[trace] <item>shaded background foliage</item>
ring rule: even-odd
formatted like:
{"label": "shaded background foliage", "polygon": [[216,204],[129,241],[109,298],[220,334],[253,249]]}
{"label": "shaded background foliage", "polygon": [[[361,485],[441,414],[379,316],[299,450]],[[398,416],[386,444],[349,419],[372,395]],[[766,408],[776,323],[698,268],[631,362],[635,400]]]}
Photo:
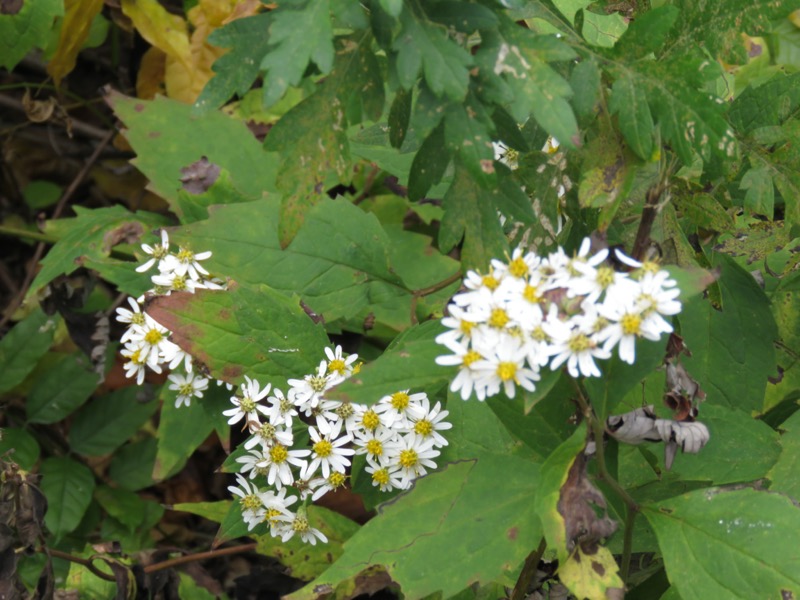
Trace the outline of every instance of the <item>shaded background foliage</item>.
{"label": "shaded background foliage", "polygon": [[[338,398],[370,403],[400,387],[419,387],[443,399],[450,372],[434,365],[436,321],[463,274],[527,240],[543,251],[568,246],[595,230],[639,256],[656,248],[666,263],[719,273],[704,295],[689,296],[676,323],[693,355],[684,364],[709,395],[701,413],[713,436],[703,454],[680,457],[669,472],[655,448],[608,445],[614,474],[645,515],[629,523],[639,568],[623,573],[634,597],[752,597],[800,590],[797,559],[790,535],[798,523],[798,278],[800,50],[800,3],[794,1],[604,2],[569,1],[427,2],[328,0],[158,2],[154,0],[20,0],[0,3],[0,91],[3,305],[0,374],[4,460],[2,554],[3,585],[51,592],[55,582],[86,597],[112,597],[122,589],[199,598],[227,593],[234,598],[292,592],[305,599],[331,589],[342,597],[398,587],[409,597],[500,597],[513,588],[526,557],[545,539],[562,564],[561,579],[574,593],[600,598],[621,585],[611,553],[631,558],[619,531],[602,550],[606,578],[580,571],[567,555],[557,498],[586,441],[574,424],[574,389],[558,373],[522,399],[448,404],[455,427],[443,468],[361,527],[381,500],[355,468],[353,489],[308,515],[332,542],[327,548],[278,543],[257,531],[255,546],[233,542],[246,532],[225,491],[226,454],[239,440],[220,415],[229,395],[220,388],[189,408],[176,410],[162,377],[150,376],[143,388],[129,387],[121,373],[114,323],[106,346],[96,328],[128,294],[140,295],[151,283],[132,269],[140,247],[158,227],[171,226],[174,241],[214,252],[213,269],[241,285],[234,293],[158,305],[153,310],[180,336],[187,321],[203,323],[184,342],[219,378],[245,372],[279,383],[307,371],[328,333],[373,363],[335,392]],[[636,369],[613,363],[587,389],[600,418],[647,404],[661,405],[663,348],[641,348]],[[306,362],[264,362],[264,349],[288,321]],[[247,555],[246,561],[218,551],[208,562],[169,563],[170,551],[206,551],[213,543]],[[625,521],[625,505],[600,481],[612,518]],[[495,160],[494,140],[509,148],[505,163]],[[550,135],[561,142],[556,152],[541,151]],[[326,320],[314,325],[297,301]],[[17,558],[19,546],[41,551]],[[556,584],[536,582],[543,595]],[[447,550],[465,548],[457,562]]]}

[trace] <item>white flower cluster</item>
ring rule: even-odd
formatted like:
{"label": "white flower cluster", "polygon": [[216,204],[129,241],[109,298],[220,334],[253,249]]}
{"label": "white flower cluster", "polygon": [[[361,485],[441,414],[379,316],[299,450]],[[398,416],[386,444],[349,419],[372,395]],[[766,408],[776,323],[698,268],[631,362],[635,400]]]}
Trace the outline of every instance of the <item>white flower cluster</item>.
{"label": "white flower cluster", "polygon": [[590,240],[585,238],[576,256],[569,257],[561,248],[545,257],[516,249],[508,262],[493,259],[489,273],[482,275],[470,270],[464,281],[466,291],[455,296],[442,323],[451,329],[436,338],[453,353],[436,358],[439,365],[459,365],[459,372],[449,388],[466,400],[474,392],[480,401],[503,391],[513,399],[517,385],[532,392],[544,366],[554,370],[566,364],[570,376],[601,376],[595,360],[610,358],[615,347],[622,361],[634,363],[636,338],[658,340],[662,334],[672,332],[672,326],[664,317],[680,313],[679,290],[675,281],[654,262],[640,263],[617,251],[617,259],[635,269],[629,273],[618,272],[606,263],[607,248],[591,255]]}
{"label": "white flower cluster", "polygon": [[[170,373],[171,390],[177,391],[176,406],[189,405],[193,397],[201,398],[210,380],[193,372],[192,358],[168,339],[170,332],[141,310],[145,295],[138,299],[128,298],[130,309],[117,308],[117,321],[129,325],[120,340],[124,346],[120,353],[128,360],[123,367],[128,378],[136,377],[139,386],[143,383],[147,368],[161,374],[163,365],[172,370],[183,367],[182,373]],[[193,293],[197,289],[223,289],[224,285],[220,280],[210,277],[209,272],[198,262],[210,258],[211,252],[194,253],[189,249],[180,247],[177,253],[172,253],[167,231],[161,230],[161,243],[154,246],[143,244],[142,249],[150,258],[135,271],[144,273],[157,264],[158,274],[151,277],[154,287],[146,295],[167,295],[173,291],[188,291]]]}
{"label": "white flower cluster", "polygon": [[[385,491],[408,488],[413,480],[437,465],[433,460],[447,442],[440,432],[452,428],[444,419],[448,414],[438,403],[432,407],[425,393],[410,394],[407,389],[384,397],[371,407],[324,398],[326,392],[352,375],[357,368],[357,355],[344,356],[340,346],[325,349],[327,359],[321,362],[316,372],[301,379],[290,379],[287,395],[267,384],[263,389],[258,382],[248,377],[231,401],[234,407],[224,412],[230,425],[243,421],[251,436],[244,444],[249,454],[236,459],[241,465],[237,486],[229,487],[231,492],[240,497],[244,520],[250,529],[263,522],[269,525],[271,534],[285,541],[297,534],[306,542],[327,541],[323,533],[311,527],[303,508],[293,514],[289,508],[299,497],[286,494],[287,485],[297,490],[300,500],[312,501],[344,485],[353,455],[363,454],[374,485]],[[308,446],[295,449],[294,420],[305,416],[309,438]],[[258,477],[270,488],[262,488],[254,482]]]}

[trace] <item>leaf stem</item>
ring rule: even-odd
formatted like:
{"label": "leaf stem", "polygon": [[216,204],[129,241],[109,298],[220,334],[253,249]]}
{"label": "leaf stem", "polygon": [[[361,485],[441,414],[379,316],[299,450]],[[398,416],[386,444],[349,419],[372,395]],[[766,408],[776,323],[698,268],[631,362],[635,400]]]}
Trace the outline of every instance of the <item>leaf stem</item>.
{"label": "leaf stem", "polygon": [[72,555],[71,554],[47,547],[44,547],[40,550],[53,557],[62,559],[71,562],[79,564],[83,566],[97,577],[106,581],[116,582],[116,578],[112,575],[104,572],[94,566],[93,561],[95,559],[88,559]]}
{"label": "leaf stem", "polygon": [[256,549],[257,543],[250,543],[236,546],[181,556],[144,567],[144,573],[148,574],[158,571],[188,563],[223,556],[251,551]]}
{"label": "leaf stem", "polygon": [[416,315],[416,311],[419,298],[429,295],[441,290],[458,281],[463,277],[460,269],[451,276],[437,283],[427,287],[412,291],[411,306],[411,323],[415,325],[418,321]]}
{"label": "leaf stem", "polygon": [[546,548],[546,540],[542,536],[539,546],[529,554],[525,561],[519,577],[511,594],[510,600],[522,600],[526,595],[531,582],[536,573],[541,558]]}
{"label": "leaf stem", "polygon": [[52,244],[56,242],[56,239],[43,233],[38,232],[26,229],[18,228],[4,225],[0,225],[0,235],[6,235],[10,237],[15,237],[21,239],[28,239],[45,243]]}

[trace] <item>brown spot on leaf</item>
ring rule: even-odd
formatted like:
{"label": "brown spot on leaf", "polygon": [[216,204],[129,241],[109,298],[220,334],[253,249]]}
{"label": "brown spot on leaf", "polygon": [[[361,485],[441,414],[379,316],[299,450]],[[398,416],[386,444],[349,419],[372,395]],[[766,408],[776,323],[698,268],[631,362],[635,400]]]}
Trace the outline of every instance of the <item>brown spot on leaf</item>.
{"label": "brown spot on leaf", "polygon": [[224,308],[219,311],[219,317],[224,320],[230,320],[231,318],[231,311],[226,308]]}
{"label": "brown spot on leaf", "polygon": [[108,231],[103,237],[102,248],[105,253],[109,253],[113,247],[121,243],[132,244],[138,241],[141,237],[143,233],[143,227],[141,222],[127,222],[114,229]]}
{"label": "brown spot on leaf", "polygon": [[231,381],[235,380],[239,378],[243,375],[243,368],[238,365],[226,365],[222,370],[223,379],[227,381]]}
{"label": "brown spot on leaf", "polygon": [[145,105],[141,103],[138,103],[134,105],[134,111],[137,112],[141,112],[145,109]]}
{"label": "brown spot on leaf", "polygon": [[516,540],[518,536],[518,529],[517,527],[513,527],[508,530],[507,534],[507,538],[510,540]]}
{"label": "brown spot on leaf", "polygon": [[748,55],[751,58],[757,57],[761,55],[763,51],[762,45],[756,43],[752,43],[749,50]]}
{"label": "brown spot on leaf", "polygon": [[592,570],[596,572],[602,578],[605,574],[606,569],[605,568],[601,563],[595,561],[591,561],[591,566]]}
{"label": "brown spot on leaf", "polygon": [[795,595],[792,591],[783,589],[781,591],[781,599],[784,600],[795,600],[796,596]]}
{"label": "brown spot on leaf", "polygon": [[162,135],[161,132],[157,131],[152,131],[148,133],[148,138],[153,139],[158,138]]}
{"label": "brown spot on leaf", "polygon": [[201,194],[209,189],[219,177],[221,170],[218,165],[209,161],[206,156],[202,156],[199,160],[181,169],[181,175],[180,180],[183,185],[183,189],[192,194]]}
{"label": "brown spot on leaf", "polygon": [[144,308],[147,313],[160,324],[172,332],[170,340],[186,352],[192,355],[205,364],[211,364],[212,362],[206,351],[195,342],[200,336],[200,330],[197,326],[183,321],[181,313],[190,311],[192,303],[201,301],[200,296],[207,294],[210,290],[200,290],[195,294],[184,292],[173,292],[168,296],[159,296],[146,299]]}
{"label": "brown spot on leaf", "polygon": [[24,0],[0,0],[0,14],[9,15],[14,15],[20,12],[24,4]]}
{"label": "brown spot on leaf", "polygon": [[494,163],[493,160],[487,159],[481,159],[480,162],[480,167],[483,172],[487,174],[493,174],[495,171]]}
{"label": "brown spot on leaf", "polygon": [[304,311],[311,319],[315,324],[325,323],[324,317],[321,315],[313,311],[305,302],[301,300],[300,305]]}

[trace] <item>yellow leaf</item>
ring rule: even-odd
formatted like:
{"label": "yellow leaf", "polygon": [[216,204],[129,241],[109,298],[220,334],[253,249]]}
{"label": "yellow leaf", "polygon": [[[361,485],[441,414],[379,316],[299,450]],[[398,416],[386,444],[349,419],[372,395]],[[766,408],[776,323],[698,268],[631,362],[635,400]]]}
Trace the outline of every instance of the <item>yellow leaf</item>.
{"label": "yellow leaf", "polygon": [[52,59],[47,66],[47,71],[54,79],[56,86],[60,85],[61,80],[75,68],[77,55],[89,35],[91,24],[103,6],[103,0],[66,0],[65,9],[65,15],[60,32],[58,44]]}
{"label": "yellow leaf", "polygon": [[136,96],[143,99],[154,99],[157,94],[164,95],[165,70],[166,54],[156,47],[150,47],[144,54],[141,61],[136,81]]}
{"label": "yellow leaf", "polygon": [[800,9],[793,11],[788,17],[791,23],[795,25],[796,27],[800,28]]}
{"label": "yellow leaf", "polygon": [[559,578],[572,594],[579,598],[591,600],[615,600],[624,598],[624,585],[618,573],[618,567],[611,553],[606,547],[598,546],[595,554],[585,554],[578,545],[575,551],[559,568],[558,572]]}
{"label": "yellow leaf", "polygon": [[162,51],[169,57],[181,63],[187,71],[192,69],[192,64],[187,23],[179,16],[170,14],[155,0],[122,0],[122,9],[124,14],[131,19],[136,28],[145,40]]}

